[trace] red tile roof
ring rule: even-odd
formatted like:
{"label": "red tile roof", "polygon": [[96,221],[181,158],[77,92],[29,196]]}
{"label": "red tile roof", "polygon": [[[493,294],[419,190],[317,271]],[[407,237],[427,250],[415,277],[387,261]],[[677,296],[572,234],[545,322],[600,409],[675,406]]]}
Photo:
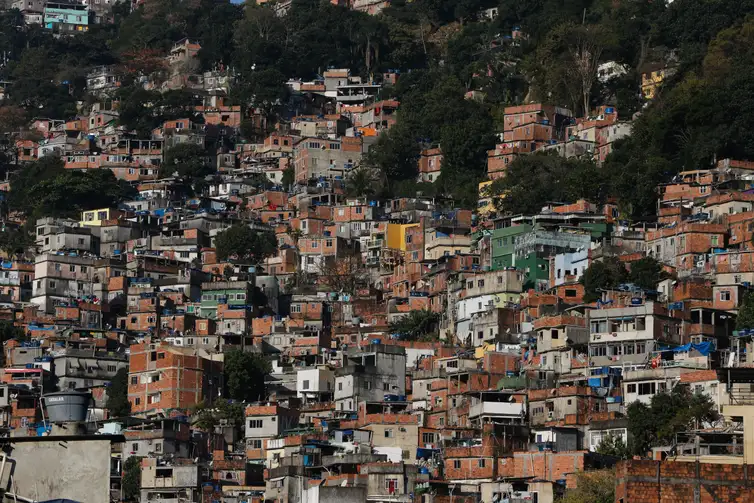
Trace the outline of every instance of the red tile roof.
{"label": "red tile roof", "polygon": [[680,375],[680,382],[683,383],[701,382],[718,380],[717,372],[714,370],[703,370],[699,371],[691,372]]}

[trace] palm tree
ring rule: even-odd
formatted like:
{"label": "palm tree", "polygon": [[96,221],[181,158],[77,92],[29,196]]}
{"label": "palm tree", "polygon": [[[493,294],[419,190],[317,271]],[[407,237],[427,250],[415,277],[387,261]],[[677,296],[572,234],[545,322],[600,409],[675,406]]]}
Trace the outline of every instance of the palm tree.
{"label": "palm tree", "polygon": [[354,197],[367,197],[377,194],[380,184],[380,179],[377,172],[372,168],[363,166],[355,169],[350,172],[346,179],[346,191],[349,196]]}

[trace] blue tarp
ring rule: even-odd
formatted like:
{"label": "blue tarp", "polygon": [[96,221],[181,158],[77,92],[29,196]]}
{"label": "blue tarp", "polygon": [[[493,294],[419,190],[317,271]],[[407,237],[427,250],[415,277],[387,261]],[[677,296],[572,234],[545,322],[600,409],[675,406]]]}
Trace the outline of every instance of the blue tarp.
{"label": "blue tarp", "polygon": [[692,350],[692,349],[697,351],[703,356],[708,356],[711,351],[715,349],[713,343],[708,341],[699,344],[695,344],[691,343],[681,346],[672,349],[673,352],[686,352]]}

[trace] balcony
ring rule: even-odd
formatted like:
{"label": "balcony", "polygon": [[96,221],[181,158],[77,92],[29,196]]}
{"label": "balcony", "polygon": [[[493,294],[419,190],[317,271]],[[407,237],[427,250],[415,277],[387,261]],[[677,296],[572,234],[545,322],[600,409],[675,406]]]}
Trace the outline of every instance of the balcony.
{"label": "balcony", "polygon": [[368,243],[368,248],[382,248],[384,245],[384,240],[382,239],[373,239],[375,240],[370,240]]}
{"label": "balcony", "polygon": [[525,409],[523,404],[506,402],[485,402],[471,406],[469,410],[469,419],[482,416],[502,417],[521,418],[525,413]]}

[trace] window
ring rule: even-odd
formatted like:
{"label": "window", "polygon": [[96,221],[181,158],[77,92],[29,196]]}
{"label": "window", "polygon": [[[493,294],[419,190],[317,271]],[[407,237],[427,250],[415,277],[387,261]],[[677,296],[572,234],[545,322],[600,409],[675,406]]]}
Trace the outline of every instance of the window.
{"label": "window", "polygon": [[434,433],[423,433],[422,436],[422,443],[425,444],[430,444],[434,443]]}
{"label": "window", "polygon": [[590,348],[591,352],[591,356],[607,356],[607,347],[604,345],[601,345],[597,346],[593,346]]}
{"label": "window", "polygon": [[720,292],[720,300],[723,301],[730,301],[731,297],[730,292],[729,290],[724,290]]}
{"label": "window", "polygon": [[714,235],[712,236],[711,237],[711,246],[715,247],[719,246],[719,237],[715,235]]}
{"label": "window", "polygon": [[653,381],[652,383],[639,383],[638,386],[638,391],[639,395],[655,395],[656,385]]}
{"label": "window", "polygon": [[384,437],[387,438],[393,438],[393,429],[385,429],[384,432]]}
{"label": "window", "polygon": [[131,448],[132,453],[134,453],[138,452],[138,443],[133,443],[132,446],[132,450]]}
{"label": "window", "polygon": [[394,477],[386,477],[385,480],[385,488],[388,493],[389,494],[393,494],[397,492],[398,490],[398,479]]}
{"label": "window", "polygon": [[138,397],[134,399],[134,404],[138,406],[139,404],[140,406],[140,398]]}
{"label": "window", "polygon": [[461,467],[461,461],[459,460],[454,460],[453,463],[454,469],[460,469]]}
{"label": "window", "polygon": [[262,440],[260,439],[252,439],[254,440],[250,440],[249,445],[251,448],[256,449],[261,449],[262,447]]}
{"label": "window", "polygon": [[565,296],[568,297],[576,297],[577,295],[577,291],[573,289],[566,289],[565,292]]}
{"label": "window", "polygon": [[642,354],[646,352],[646,343],[640,342],[642,343],[636,343],[636,354]]}
{"label": "window", "polygon": [[156,443],[155,446],[155,452],[158,453],[162,452],[162,444],[160,443]]}
{"label": "window", "polygon": [[303,382],[302,389],[307,390],[309,389],[309,380],[304,380]]}
{"label": "window", "polygon": [[131,379],[131,385],[137,385],[138,383],[138,377],[136,376],[132,376]]}
{"label": "window", "polygon": [[485,283],[484,280],[478,280],[477,284],[478,288],[483,288]]}
{"label": "window", "polygon": [[478,460],[478,467],[481,468],[485,468],[486,464],[486,460],[483,458],[482,458]]}
{"label": "window", "polygon": [[249,428],[255,429],[258,428],[262,428],[263,426],[263,420],[259,419],[257,420],[249,420]]}
{"label": "window", "polygon": [[117,370],[116,366],[114,365],[108,365],[107,368],[108,372],[116,372]]}

